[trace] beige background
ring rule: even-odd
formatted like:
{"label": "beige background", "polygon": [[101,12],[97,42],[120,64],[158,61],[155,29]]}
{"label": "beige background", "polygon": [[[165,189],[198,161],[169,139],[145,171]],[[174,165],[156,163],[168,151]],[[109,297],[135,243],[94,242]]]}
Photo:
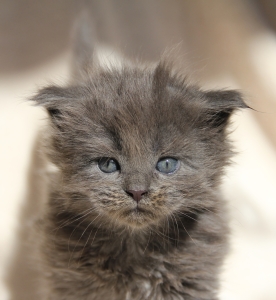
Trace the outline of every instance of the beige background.
{"label": "beige background", "polygon": [[[230,87],[242,89],[249,104],[260,112],[247,111],[238,113],[234,119],[232,138],[239,153],[236,157],[234,165],[228,170],[223,189],[232,213],[232,250],[226,262],[222,282],[221,300],[276,300],[276,152],[276,35],[274,29],[276,11],[274,1],[203,0],[187,1],[168,0],[164,1],[150,0],[146,1],[105,0],[101,1],[89,1],[89,7],[94,23],[95,35],[102,45],[112,47],[129,57],[139,56],[143,61],[155,60],[165,49],[177,44],[178,64],[192,79],[209,88]],[[0,300],[32,300],[41,298],[36,294],[37,276],[30,267],[28,256],[32,247],[28,235],[34,217],[39,207],[44,188],[42,183],[44,174],[36,142],[38,130],[44,129],[46,115],[38,108],[32,107],[26,100],[40,87],[50,82],[66,83],[70,64],[70,34],[73,21],[81,7],[80,1],[50,0],[30,1],[0,0],[0,227]]]}

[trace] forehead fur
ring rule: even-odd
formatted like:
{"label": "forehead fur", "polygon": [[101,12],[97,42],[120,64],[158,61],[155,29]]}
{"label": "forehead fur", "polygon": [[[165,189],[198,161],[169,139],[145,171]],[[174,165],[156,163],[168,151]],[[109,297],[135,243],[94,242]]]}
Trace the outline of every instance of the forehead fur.
{"label": "forehead fur", "polygon": [[[179,139],[179,134],[185,132],[200,114],[199,107],[196,103],[197,99],[201,101],[204,96],[202,92],[193,88],[189,88],[183,81],[177,77],[173,78],[165,66],[160,66],[154,70],[146,69],[131,69],[127,68],[119,71],[103,72],[94,75],[83,87],[82,93],[84,96],[80,101],[85,110],[84,110],[86,117],[92,120],[96,124],[102,127],[109,136],[115,143],[118,150],[122,150],[134,152],[147,152],[151,149],[153,151],[165,147],[167,148],[170,142],[176,145]],[[164,138],[166,145],[161,145]],[[193,110],[197,110],[196,114]]]}
{"label": "forehead fur", "polygon": [[44,88],[34,99],[37,103],[46,107],[51,117],[55,130],[70,133],[72,137],[94,140],[95,146],[100,145],[110,149],[115,148],[120,151],[135,155],[144,154],[150,151],[157,151],[166,153],[168,149],[180,149],[184,147],[187,138],[193,139],[192,133],[199,129],[210,137],[222,135],[229,116],[237,108],[246,107],[239,93],[234,91],[211,91],[205,92],[194,86],[190,86],[179,76],[172,74],[169,67],[164,63],[159,63],[156,68],[125,67],[119,70],[97,70],[90,74],[89,78],[80,85],[65,88],[55,87]]}

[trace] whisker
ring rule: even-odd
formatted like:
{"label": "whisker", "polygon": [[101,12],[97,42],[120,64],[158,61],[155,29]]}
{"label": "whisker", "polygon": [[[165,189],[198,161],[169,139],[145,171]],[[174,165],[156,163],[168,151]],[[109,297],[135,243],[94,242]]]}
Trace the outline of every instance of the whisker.
{"label": "whisker", "polygon": [[[85,234],[86,231],[91,225],[100,215],[99,213],[98,216],[95,217],[87,226],[79,238],[73,250],[68,263],[68,268],[70,265],[70,263],[73,256],[75,250],[84,234]],[[70,237],[71,239],[71,235],[72,235],[71,233]],[[74,231],[76,228],[75,226],[75,228]],[[70,243],[70,238],[69,241]],[[69,246],[69,243],[68,244]]]}
{"label": "whisker", "polygon": [[167,235],[162,234],[162,232],[158,231],[152,229],[152,231],[158,235],[160,237],[165,237],[169,239],[170,240],[176,241],[177,240]]}
{"label": "whisker", "polygon": [[179,218],[180,223],[182,224],[183,228],[187,234],[193,242],[196,246],[197,244],[194,239],[193,239],[189,233],[181,220],[181,218]]}
{"label": "whisker", "polygon": [[[84,218],[84,219],[75,226],[73,231],[71,233],[69,237],[68,244],[68,252],[70,252],[70,244],[71,238],[75,231],[83,222],[87,220],[87,217]],[[73,250],[75,250],[76,246],[75,247]]]}
{"label": "whisker", "polygon": [[198,222],[198,220],[190,216],[189,215],[182,212],[177,212],[177,214],[180,214],[185,216],[194,221]]}
{"label": "whisker", "polygon": [[[166,217],[166,228],[167,228],[166,232],[166,236],[169,237],[170,231],[170,223],[168,215]],[[167,242],[169,242],[169,238],[167,238]]]}
{"label": "whisker", "polygon": [[77,221],[82,218],[86,216],[95,210],[96,210],[96,208],[92,208],[94,207],[90,208],[82,212],[81,214],[85,213],[86,214],[82,215],[76,219],[73,219],[77,216],[74,216],[70,218],[67,220],[63,221],[63,223],[58,227],[52,230],[55,231],[55,230],[57,231],[62,228],[73,223],[73,222]]}
{"label": "whisker", "polygon": [[151,235],[151,229],[150,232],[148,240],[145,248],[143,252],[143,254],[144,254],[149,244],[150,239]]}
{"label": "whisker", "polygon": [[177,230],[177,245],[175,246],[178,246],[179,240],[179,230],[177,221],[175,216],[172,212],[172,216],[174,219],[176,224]]}
{"label": "whisker", "polygon": [[[85,249],[86,245],[87,245],[91,235],[92,231],[93,230],[91,230],[89,235],[83,247],[83,249],[80,256],[79,260],[80,262],[80,260],[83,255],[83,253]],[[93,243],[97,233],[99,229],[103,223],[101,223],[97,229],[94,235],[92,240],[91,245],[91,247]]]}

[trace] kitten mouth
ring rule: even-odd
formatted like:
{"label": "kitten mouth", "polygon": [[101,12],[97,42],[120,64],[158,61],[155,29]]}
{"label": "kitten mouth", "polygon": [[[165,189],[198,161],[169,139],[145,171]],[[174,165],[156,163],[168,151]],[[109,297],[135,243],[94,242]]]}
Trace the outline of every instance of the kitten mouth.
{"label": "kitten mouth", "polygon": [[133,210],[134,212],[139,213],[147,213],[147,211],[139,206],[138,207],[138,203],[137,205]]}
{"label": "kitten mouth", "polygon": [[136,207],[129,209],[128,210],[124,212],[124,216],[128,219],[130,218],[131,219],[135,222],[141,219],[141,220],[143,219],[144,221],[148,219],[152,219],[153,217],[152,213],[148,210],[137,205]]}
{"label": "kitten mouth", "polygon": [[119,212],[119,219],[117,214],[115,219],[123,224],[127,225],[127,227],[138,228],[147,227],[150,223],[155,223],[157,219],[155,213],[149,208],[143,206],[145,205],[139,204],[141,203],[137,204],[132,203],[131,207],[126,208],[126,207]]}

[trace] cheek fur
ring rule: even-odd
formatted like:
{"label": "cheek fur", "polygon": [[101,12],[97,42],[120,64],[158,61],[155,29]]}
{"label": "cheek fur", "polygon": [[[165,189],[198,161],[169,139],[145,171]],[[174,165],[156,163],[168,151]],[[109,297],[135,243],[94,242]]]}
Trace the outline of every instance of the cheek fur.
{"label": "cheek fur", "polygon": [[77,185],[81,193],[87,196],[87,204],[92,206],[95,211],[106,221],[111,223],[136,227],[147,226],[154,223],[156,224],[180,210],[184,211],[188,211],[194,206],[202,206],[201,195],[206,185],[200,172],[189,172],[189,175],[184,169],[180,170],[175,174],[171,176],[155,176],[152,181],[147,195],[143,197],[139,203],[140,212],[134,212],[138,205],[130,196],[126,194],[123,188],[123,181],[119,173],[109,174],[104,174],[95,166],[92,170],[86,171],[85,180],[80,181],[78,178],[84,178],[84,174],[76,174],[72,179],[71,185],[74,189]]}

